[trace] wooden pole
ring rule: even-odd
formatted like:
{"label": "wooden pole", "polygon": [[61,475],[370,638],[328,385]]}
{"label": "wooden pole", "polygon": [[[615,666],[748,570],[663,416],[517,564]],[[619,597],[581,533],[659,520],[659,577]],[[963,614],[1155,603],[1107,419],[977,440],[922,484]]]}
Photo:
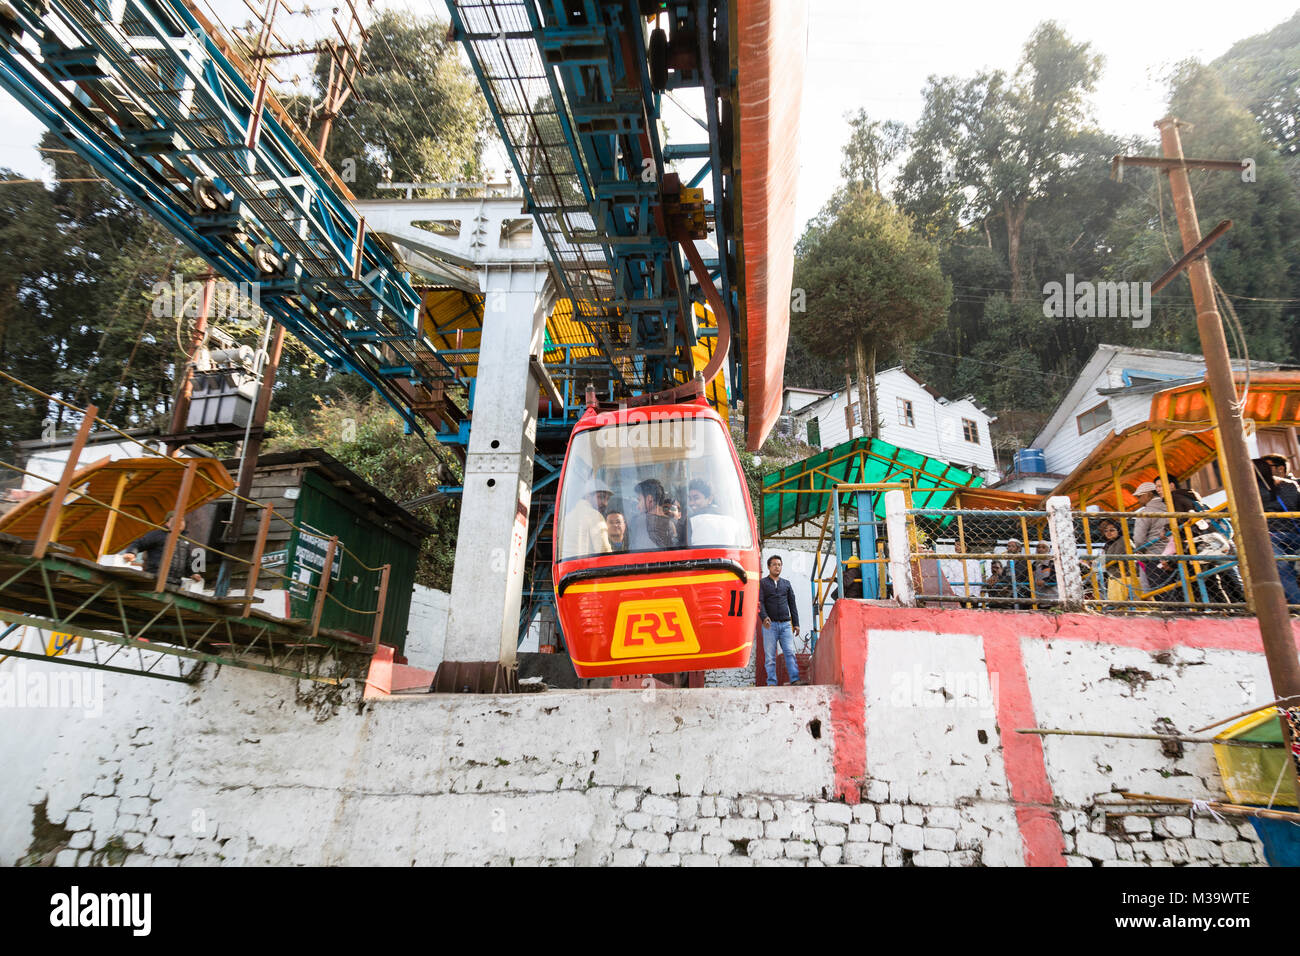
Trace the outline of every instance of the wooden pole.
{"label": "wooden pole", "polygon": [[273,510],[270,505],[266,505],[263,510],[252,556],[245,592],[245,599],[241,617],[248,617],[251,612],[251,607],[254,600],[254,593],[259,575],[261,562],[272,516]]}
{"label": "wooden pole", "polygon": [[[171,424],[171,435],[181,435],[186,429],[189,409],[192,401],[194,369],[198,351],[206,337],[208,319],[215,293],[217,274],[209,272],[206,278],[202,294],[201,306],[191,338],[190,347],[190,358],[185,367],[181,389],[176,401]],[[169,455],[174,457],[179,456],[183,443],[170,443]],[[184,303],[181,303],[182,315]]]}
{"label": "wooden pole", "polygon": [[1247,716],[1269,707],[1279,706],[1295,699],[1293,696],[1286,698],[1280,698],[1271,702],[1256,706],[1250,709],[1219,720],[1199,728],[1194,729],[1191,733],[1200,733],[1236,719]]}
{"label": "wooden pole", "polygon": [[119,477],[115,487],[110,509],[106,518],[105,528],[97,555],[97,561],[102,561],[109,552],[109,543],[114,531],[125,488],[134,472],[123,472]]}
{"label": "wooden pole", "polygon": [[283,325],[276,322],[268,354],[267,362],[264,368],[257,403],[254,407],[249,440],[241,450],[236,492],[229,524],[223,539],[228,543],[237,543],[242,533],[243,521],[254,478],[263,439],[262,434],[268,415],[275,381],[282,352],[285,332]]}
{"label": "wooden pole", "polygon": [[163,592],[166,587],[173,555],[181,534],[181,528],[184,523],[190,493],[199,459],[191,459],[186,466],[173,512],[168,536],[160,562],[154,589],[157,594]]}
{"label": "wooden pole", "polygon": [[377,646],[379,644],[383,622],[391,565],[385,564],[381,570],[376,615],[372,638],[372,642]]}
{"label": "wooden pole", "polygon": [[338,544],[338,536],[332,536],[327,548],[317,596],[311,619],[311,633],[313,637],[317,635],[332,569],[333,558]]}
{"label": "wooden pole", "polygon": [[1243,747],[1254,749],[1279,749],[1283,746],[1278,743],[1255,741],[1222,740],[1218,739],[1174,734],[1153,734],[1036,728],[1016,729],[1017,734],[1073,736],[1144,740],[1173,741]]}
{"label": "wooden pole", "polygon": [[[1236,512],[1233,516],[1241,552],[1248,556],[1247,570],[1254,591],[1254,608],[1275,697],[1300,695],[1300,665],[1287,603],[1260,497],[1255,491],[1255,472],[1246,446],[1242,407],[1239,403],[1224,330],[1217,306],[1208,258],[1202,257],[1191,262],[1187,270],[1197,314],[1197,328],[1206,365],[1206,378],[1219,426],[1217,437],[1223,449],[1236,499]],[[1158,121],[1164,157],[1179,162],[1167,168],[1174,208],[1185,252],[1192,250],[1202,239],[1177,122],[1172,116]],[[1300,768],[1292,760],[1292,785],[1300,803]],[[1279,720],[1288,752],[1293,744],[1287,720]]]}
{"label": "wooden pole", "polygon": [[[1300,813],[1210,801],[1206,801],[1205,806],[1218,812],[1242,816],[1254,816],[1300,822]],[[1131,800],[1187,806],[1195,805],[1196,801],[1183,798],[1162,797],[1148,794],[1121,792],[1121,796]]]}
{"label": "wooden pole", "polygon": [[73,478],[77,470],[77,462],[84,449],[98,413],[98,406],[91,405],[86,408],[85,413],[71,447],[62,475],[51,496],[50,502],[42,521],[33,550],[33,556],[37,559],[44,558],[51,541]]}

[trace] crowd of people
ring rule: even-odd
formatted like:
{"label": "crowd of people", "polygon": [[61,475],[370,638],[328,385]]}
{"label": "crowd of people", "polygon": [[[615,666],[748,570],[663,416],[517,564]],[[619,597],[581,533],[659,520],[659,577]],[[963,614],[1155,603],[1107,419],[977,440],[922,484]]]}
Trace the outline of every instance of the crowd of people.
{"label": "crowd of people", "polygon": [[[1245,598],[1229,521],[1221,512],[1211,512],[1195,492],[1172,482],[1167,501],[1160,478],[1139,483],[1133,493],[1139,503],[1131,517],[1105,516],[1092,523],[1097,535],[1082,558],[1093,563],[1084,569],[1085,597],[1114,603],[1150,601],[1243,604]],[[1258,492],[1264,507],[1278,570],[1289,604],[1300,605],[1300,584],[1294,559],[1300,555],[1300,520],[1284,514],[1300,512],[1300,485],[1284,455],[1270,454],[1254,460]],[[1027,608],[1053,603],[1058,594],[1054,562],[1034,559],[1051,553],[1049,543],[1040,540],[1033,554],[1026,554],[1025,544],[1014,537],[1005,544],[1005,557],[992,560],[982,582],[981,596],[989,599],[988,606]],[[1172,521],[1169,512],[1179,513]]]}

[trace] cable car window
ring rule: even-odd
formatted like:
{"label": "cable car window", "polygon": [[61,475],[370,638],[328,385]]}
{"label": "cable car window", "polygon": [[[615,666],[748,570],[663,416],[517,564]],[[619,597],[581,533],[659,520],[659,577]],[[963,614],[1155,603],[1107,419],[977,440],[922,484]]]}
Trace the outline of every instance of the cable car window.
{"label": "cable car window", "polygon": [[561,560],[619,552],[633,553],[710,547],[751,548],[752,538],[744,490],[727,439],[719,422],[648,411],[640,421],[633,412],[627,423],[580,431],[571,439],[559,509],[557,558]]}

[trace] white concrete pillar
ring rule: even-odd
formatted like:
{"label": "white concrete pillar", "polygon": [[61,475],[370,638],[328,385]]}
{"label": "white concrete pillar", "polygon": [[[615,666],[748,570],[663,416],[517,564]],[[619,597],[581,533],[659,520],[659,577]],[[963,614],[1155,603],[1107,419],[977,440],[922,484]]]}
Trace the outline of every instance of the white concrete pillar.
{"label": "white concrete pillar", "polygon": [[[493,663],[512,668],[516,654],[535,450],[538,386],[529,369],[530,356],[541,357],[551,294],[547,290],[548,269],[543,266],[522,265],[483,268],[479,273],[486,298],[470,439],[464,475],[462,502],[443,663],[448,673],[485,673]],[[491,689],[480,683],[457,679],[455,687],[444,686],[440,674],[439,689]]]}
{"label": "white concrete pillar", "polygon": [[908,532],[905,494],[900,490],[885,491],[885,511],[889,561],[889,571],[894,597],[901,606],[916,606],[916,596],[911,570],[910,540]]}
{"label": "white concrete pillar", "polygon": [[1065,496],[1055,496],[1047,499],[1046,506],[1049,532],[1053,553],[1059,595],[1065,608],[1069,610],[1082,610],[1084,593],[1082,573],[1078,557],[1077,540],[1075,536],[1070,499]]}

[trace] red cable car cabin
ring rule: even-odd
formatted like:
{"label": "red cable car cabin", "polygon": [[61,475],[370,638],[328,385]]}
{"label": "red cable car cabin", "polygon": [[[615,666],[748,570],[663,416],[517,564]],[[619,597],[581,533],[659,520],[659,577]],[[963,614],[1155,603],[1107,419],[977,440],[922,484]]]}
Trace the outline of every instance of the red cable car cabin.
{"label": "red cable car cabin", "polygon": [[757,621],[760,563],[757,532],[740,465],[723,420],[708,404],[701,391],[697,400],[601,412],[592,404],[574,427],[564,461],[556,515],[553,575],[562,634],[577,675],[583,678],[743,667],[749,662]]}

